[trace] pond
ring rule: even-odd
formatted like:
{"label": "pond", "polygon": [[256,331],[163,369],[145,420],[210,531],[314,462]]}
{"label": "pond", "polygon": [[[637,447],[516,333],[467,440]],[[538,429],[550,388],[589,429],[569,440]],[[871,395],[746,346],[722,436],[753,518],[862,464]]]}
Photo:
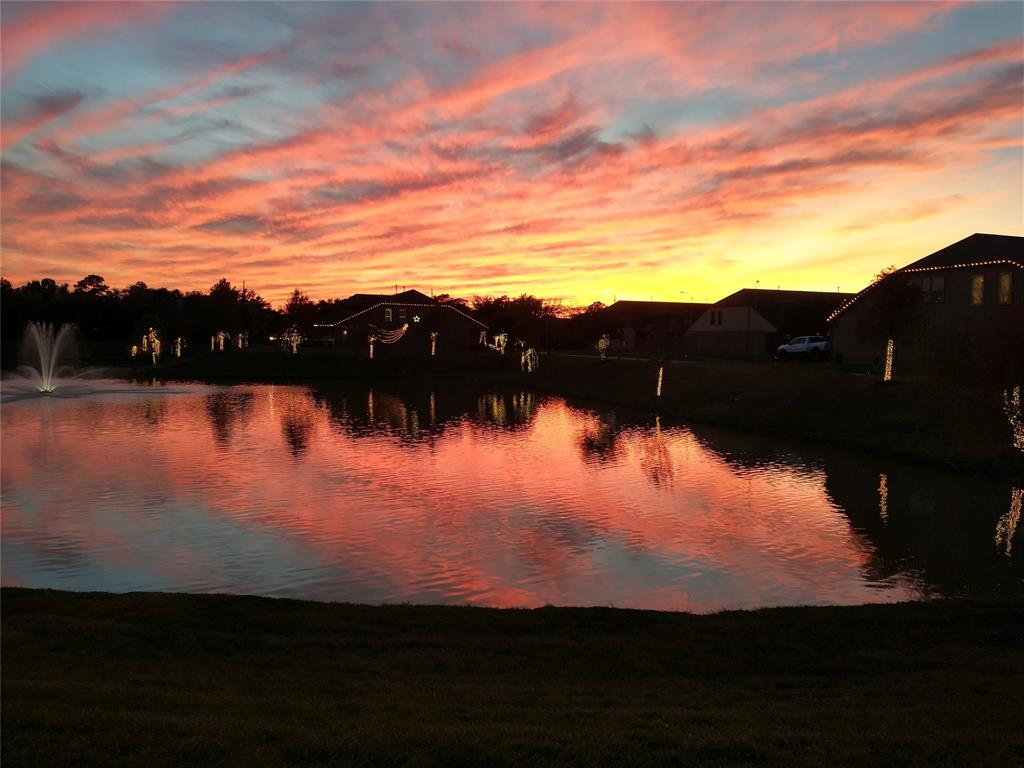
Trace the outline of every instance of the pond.
{"label": "pond", "polygon": [[166,385],[122,387],[116,392],[9,400],[2,405],[2,584],[80,590],[230,593],[369,603],[400,602],[501,606],[586,605],[701,611],[799,604],[852,604],[1024,592],[1024,544],[1016,535],[1022,491],[1005,482],[915,466],[873,456],[665,421],[651,414],[628,412],[521,391],[474,390],[450,383],[417,390],[365,384],[340,387]]}

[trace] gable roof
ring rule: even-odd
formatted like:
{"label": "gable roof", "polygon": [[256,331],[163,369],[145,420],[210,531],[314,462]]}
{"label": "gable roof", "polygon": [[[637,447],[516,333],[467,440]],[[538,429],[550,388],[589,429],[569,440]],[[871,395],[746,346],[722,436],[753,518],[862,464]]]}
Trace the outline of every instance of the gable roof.
{"label": "gable roof", "polygon": [[[1024,237],[981,233],[975,233],[965,238],[894,271],[884,279],[889,279],[898,274],[926,272],[932,271],[1000,265],[1014,266],[1024,270]],[[843,303],[829,315],[828,321],[832,322],[851,307],[879,283],[872,283]]]}
{"label": "gable roof", "polygon": [[649,316],[696,316],[703,312],[710,305],[706,303],[682,302],[620,300],[605,308],[604,312]]}
{"label": "gable roof", "polygon": [[715,303],[713,307],[738,306],[748,306],[756,309],[759,314],[782,331],[792,330],[785,326],[795,323],[804,324],[812,322],[824,322],[831,312],[854,295],[849,293],[768,289],[752,289],[746,288],[729,295]]}
{"label": "gable roof", "polygon": [[335,308],[342,313],[342,318],[334,322],[326,323],[317,323],[315,327],[334,327],[341,325],[377,308],[390,306],[407,307],[427,307],[450,310],[468,319],[486,330],[486,325],[459,308],[450,304],[442,303],[414,289],[395,294],[356,294],[337,304]]}

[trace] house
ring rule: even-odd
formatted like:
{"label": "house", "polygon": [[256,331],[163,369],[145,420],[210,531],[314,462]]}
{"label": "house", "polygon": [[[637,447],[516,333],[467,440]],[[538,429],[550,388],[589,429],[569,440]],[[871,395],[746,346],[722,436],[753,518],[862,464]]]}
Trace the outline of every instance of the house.
{"label": "house", "polygon": [[480,334],[487,331],[487,326],[467,313],[463,307],[450,303],[442,303],[416,290],[408,290],[394,295],[356,294],[336,304],[330,311],[337,319],[316,324],[317,331],[329,335],[339,347],[367,347],[371,330],[379,337],[389,340],[375,345],[376,349],[400,352],[430,354],[432,334],[436,333],[437,349],[444,351],[463,350],[480,345]]}
{"label": "house", "polygon": [[616,338],[620,339],[625,348],[647,348],[676,349],[680,346],[686,330],[709,305],[701,303],[641,301],[620,300],[614,303],[602,311],[601,325]]}
{"label": "house", "polygon": [[757,358],[773,354],[777,346],[793,335],[824,334],[828,315],[853,295],[836,292],[754,289],[747,288],[736,292],[709,306],[686,331],[683,348],[687,354],[737,358]]}
{"label": "house", "polygon": [[1000,358],[1024,359],[1024,237],[976,233],[891,273],[847,300],[830,315],[833,351],[836,358],[849,363],[878,366],[884,357],[887,340],[893,339],[897,370],[937,370],[960,363],[998,365]]}

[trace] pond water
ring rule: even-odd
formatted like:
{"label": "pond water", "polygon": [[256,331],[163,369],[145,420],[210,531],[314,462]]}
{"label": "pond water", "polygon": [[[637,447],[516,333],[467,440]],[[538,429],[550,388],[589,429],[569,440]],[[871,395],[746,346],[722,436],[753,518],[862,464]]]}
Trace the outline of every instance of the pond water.
{"label": "pond water", "polygon": [[472,604],[496,606],[591,605],[700,611],[796,604],[849,604],[1024,591],[1024,543],[1016,534],[1022,491],[1004,482],[924,468],[875,457],[696,426],[519,391],[473,391],[453,384],[408,391],[366,384],[342,387],[182,385],[123,387],[118,392],[8,400],[2,406],[2,580],[5,585],[122,592],[140,590],[252,594],[332,601]]}

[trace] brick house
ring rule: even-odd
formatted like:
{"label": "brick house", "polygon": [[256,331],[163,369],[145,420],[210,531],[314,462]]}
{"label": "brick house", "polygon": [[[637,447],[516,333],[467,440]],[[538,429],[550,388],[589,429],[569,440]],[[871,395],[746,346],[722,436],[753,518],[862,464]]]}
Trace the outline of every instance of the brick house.
{"label": "brick house", "polygon": [[825,292],[759,289],[742,289],[709,306],[686,331],[683,350],[688,354],[730,358],[757,358],[771,355],[788,337],[825,333],[827,316],[852,295],[835,292]]}
{"label": "brick house", "polygon": [[953,365],[958,360],[993,363],[998,356],[1014,355],[1024,360],[1024,237],[976,233],[893,272],[882,280],[872,284],[841,305],[829,318],[832,329],[832,346],[835,357],[844,362],[877,366],[884,358],[887,337],[893,339],[897,369],[923,371]]}
{"label": "brick house", "polygon": [[487,326],[467,313],[463,307],[438,301],[416,290],[408,290],[394,295],[356,294],[336,304],[330,311],[336,320],[316,323],[317,332],[331,336],[338,347],[366,349],[371,328],[388,333],[395,333],[405,327],[405,333],[394,344],[380,345],[376,349],[396,352],[429,354],[431,332],[438,333],[438,349],[442,351],[463,350],[479,346],[481,332],[487,331]]}

